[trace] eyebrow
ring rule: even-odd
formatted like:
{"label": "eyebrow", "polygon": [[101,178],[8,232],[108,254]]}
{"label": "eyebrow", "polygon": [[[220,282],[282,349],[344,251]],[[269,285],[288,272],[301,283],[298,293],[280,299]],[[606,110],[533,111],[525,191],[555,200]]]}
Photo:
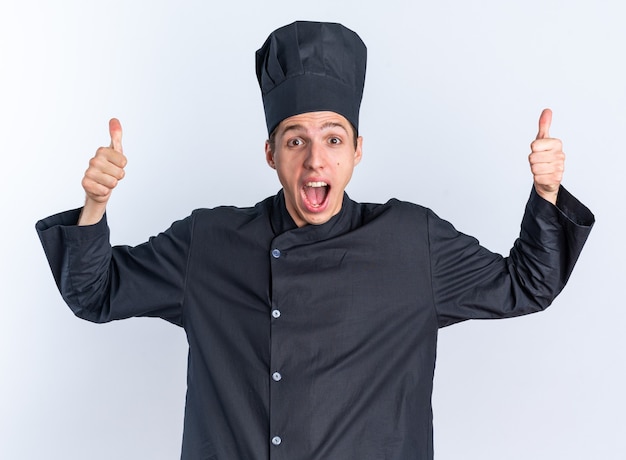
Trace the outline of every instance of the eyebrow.
{"label": "eyebrow", "polygon": [[324,123],[321,128],[323,130],[331,128],[339,128],[343,129],[346,133],[346,134],[350,134],[349,133],[347,129],[342,123],[329,121],[329,122]]}
{"label": "eyebrow", "polygon": [[[348,130],[343,124],[338,122],[328,121],[321,126],[321,129],[324,130],[332,128],[340,128],[346,132],[346,134],[349,134]],[[291,124],[286,126],[283,130],[283,134],[284,134],[290,131],[301,131],[307,129],[301,124],[295,124]]]}

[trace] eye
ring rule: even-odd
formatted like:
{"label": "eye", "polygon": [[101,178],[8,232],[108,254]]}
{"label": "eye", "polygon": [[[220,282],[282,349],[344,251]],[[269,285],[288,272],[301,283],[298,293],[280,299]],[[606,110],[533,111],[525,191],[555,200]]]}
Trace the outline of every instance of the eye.
{"label": "eye", "polygon": [[328,142],[331,144],[335,145],[339,145],[342,142],[340,138],[336,137],[331,137]]}
{"label": "eye", "polygon": [[303,140],[299,138],[294,138],[287,141],[287,145],[291,147],[296,147],[300,146],[304,144]]}

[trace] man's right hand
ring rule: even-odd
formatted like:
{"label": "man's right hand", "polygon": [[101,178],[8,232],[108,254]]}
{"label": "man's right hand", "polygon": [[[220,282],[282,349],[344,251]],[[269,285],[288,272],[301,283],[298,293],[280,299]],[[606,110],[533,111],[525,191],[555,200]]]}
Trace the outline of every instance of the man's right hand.
{"label": "man's right hand", "polygon": [[127,164],[127,160],[123,153],[122,144],[122,129],[119,120],[114,118],[109,121],[109,131],[111,139],[110,147],[101,147],[97,150],[95,155],[90,161],[82,181],[82,185],[86,193],[86,200],[77,225],[90,225],[100,222],[105,212],[107,203],[113,190],[125,175],[124,168]]}

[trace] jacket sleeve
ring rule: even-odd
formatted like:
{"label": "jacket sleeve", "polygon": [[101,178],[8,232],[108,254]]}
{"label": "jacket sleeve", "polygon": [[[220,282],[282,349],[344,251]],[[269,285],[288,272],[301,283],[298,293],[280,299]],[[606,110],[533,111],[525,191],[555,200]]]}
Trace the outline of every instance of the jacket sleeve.
{"label": "jacket sleeve", "polygon": [[99,323],[136,316],[159,317],[178,325],[182,325],[182,307],[184,299],[184,289],[193,228],[193,216],[175,223],[166,231],[136,247],[124,246],[110,247],[106,214],[99,223],[91,226],[77,226],[80,208],[55,215],[37,222],[36,228],[57,285],[62,296],[75,315],[86,320]]}
{"label": "jacket sleeve", "polygon": [[556,207],[537,195],[533,187],[522,221],[520,235],[506,258],[491,252],[480,246],[477,240],[457,231],[447,222],[430,213],[428,217],[429,245],[433,294],[440,328],[468,319],[487,319],[512,317],[540,311],[548,307],[564,287],[572,271],[595,220],[593,214],[564,188],[560,189]]}

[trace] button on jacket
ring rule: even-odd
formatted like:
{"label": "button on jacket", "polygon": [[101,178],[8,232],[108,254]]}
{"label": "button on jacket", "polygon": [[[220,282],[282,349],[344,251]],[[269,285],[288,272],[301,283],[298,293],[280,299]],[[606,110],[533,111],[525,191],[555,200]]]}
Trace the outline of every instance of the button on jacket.
{"label": "button on jacket", "polygon": [[106,219],[90,227],[76,227],[79,209],[38,221],[37,228],[56,281],[66,302],[77,316],[97,323],[135,316],[157,316],[184,328],[189,342],[188,381],[182,459],[365,460],[433,459],[431,400],[438,328],[468,319],[512,317],[545,309],[564,286],[595,219],[589,210],[562,188],[557,209],[532,192],[522,221],[521,232],[507,258],[490,252],[424,207],[394,200],[384,204],[357,204],[345,196],[341,212],[324,225],[297,228],[287,212],[282,191],[250,208],[223,207],[198,210],[142,245],[110,247]]}

